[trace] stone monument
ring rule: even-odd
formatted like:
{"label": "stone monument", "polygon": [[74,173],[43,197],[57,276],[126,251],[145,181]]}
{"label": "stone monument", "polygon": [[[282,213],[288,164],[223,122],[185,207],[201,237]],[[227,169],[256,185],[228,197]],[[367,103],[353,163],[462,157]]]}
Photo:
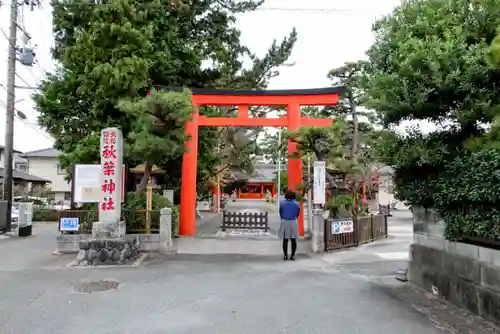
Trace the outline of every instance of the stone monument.
{"label": "stone monument", "polygon": [[139,253],[139,244],[137,238],[126,236],[126,227],[125,222],[121,218],[121,197],[122,181],[123,149],[123,139],[121,131],[116,128],[106,128],[101,131],[100,151],[101,153],[101,166],[100,179],[101,191],[99,205],[99,221],[93,223],[92,230],[92,236],[87,240],[80,242],[80,251],[75,262],[78,265],[123,264],[138,257]]}

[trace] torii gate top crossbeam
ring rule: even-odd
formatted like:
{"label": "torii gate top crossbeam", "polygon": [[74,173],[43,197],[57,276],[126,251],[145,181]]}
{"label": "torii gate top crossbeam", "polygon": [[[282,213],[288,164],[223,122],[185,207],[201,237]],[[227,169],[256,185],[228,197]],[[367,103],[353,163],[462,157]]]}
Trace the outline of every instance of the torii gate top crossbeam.
{"label": "torii gate top crossbeam", "polygon": [[[203,89],[195,88],[191,89],[193,96],[193,103],[199,106],[203,105],[226,106],[284,106],[292,104],[297,104],[301,106],[320,106],[333,105],[337,104],[339,95],[344,89],[343,85],[338,87],[333,87],[309,89],[277,90],[240,90],[218,89]],[[173,91],[178,90],[172,88],[162,87],[157,88]]]}

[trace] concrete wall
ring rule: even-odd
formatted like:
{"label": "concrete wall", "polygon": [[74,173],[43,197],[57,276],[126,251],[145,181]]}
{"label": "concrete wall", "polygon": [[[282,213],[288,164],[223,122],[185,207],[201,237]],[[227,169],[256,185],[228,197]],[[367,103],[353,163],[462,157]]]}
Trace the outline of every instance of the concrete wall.
{"label": "concrete wall", "polygon": [[414,239],[410,249],[410,260],[408,274],[409,281],[429,291],[436,292],[455,304],[500,325],[500,251],[472,245],[445,240],[444,235],[445,225],[441,218],[432,211],[414,207]]}
{"label": "concrete wall", "polygon": [[[139,240],[139,252],[153,252],[168,253],[173,250],[172,233],[172,212],[170,208],[164,208],[160,210],[160,234],[151,234],[147,235],[143,234],[139,234],[135,235],[131,234],[125,237],[137,237]],[[93,238],[91,234],[61,234],[56,239],[56,253],[67,254],[77,254],[80,250],[80,242]]]}

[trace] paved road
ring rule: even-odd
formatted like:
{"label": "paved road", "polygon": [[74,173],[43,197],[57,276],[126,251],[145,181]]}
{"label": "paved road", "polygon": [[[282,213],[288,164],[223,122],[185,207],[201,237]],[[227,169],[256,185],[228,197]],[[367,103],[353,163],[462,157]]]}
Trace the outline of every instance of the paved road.
{"label": "paved road", "polygon": [[[367,258],[362,262],[351,262],[346,258],[334,263],[319,257],[300,256],[295,262],[282,262],[280,256],[236,256],[232,255],[202,256],[185,255],[177,256],[150,256],[140,267],[102,268],[85,269],[64,267],[72,258],[49,255],[53,247],[52,241],[56,234],[54,225],[36,225],[33,238],[0,240],[0,250],[3,256],[0,262],[0,333],[33,334],[135,333],[140,334],[233,334],[324,333],[333,334],[368,333],[423,334],[446,333],[495,333],[485,330],[486,324],[406,285],[395,281],[393,276],[403,263],[382,258]],[[117,288],[110,291],[87,293],[99,285],[85,285],[102,279],[119,283]],[[463,331],[454,331],[453,326]]]}

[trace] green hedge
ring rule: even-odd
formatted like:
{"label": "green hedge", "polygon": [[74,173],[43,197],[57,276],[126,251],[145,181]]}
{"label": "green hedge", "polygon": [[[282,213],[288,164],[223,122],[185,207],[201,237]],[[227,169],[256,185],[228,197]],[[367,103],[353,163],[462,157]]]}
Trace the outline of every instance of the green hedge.
{"label": "green hedge", "polygon": [[[132,229],[145,229],[145,219],[146,217],[144,212],[139,212],[146,209],[146,194],[144,193],[138,196],[135,192],[128,192],[126,198],[126,203],[122,204],[122,213],[127,222],[127,228]],[[168,199],[161,195],[157,194],[153,194],[152,210],[158,211],[163,208],[168,207],[172,209],[172,235],[177,238],[178,235],[179,219],[179,210],[178,206],[172,204]],[[152,212],[152,228],[158,228],[159,220],[159,212]],[[96,203],[86,204],[82,206],[81,210],[97,211],[98,207]]]}
{"label": "green hedge", "polygon": [[434,182],[435,191],[433,196],[435,208],[443,215],[446,223],[446,233],[448,238],[455,239],[465,236],[480,237],[500,241],[500,149],[486,149],[475,153],[465,155],[455,159],[452,163],[448,164],[445,169]]}
{"label": "green hedge", "polygon": [[57,210],[51,209],[34,208],[33,212],[32,221],[36,221],[51,222],[58,221],[59,218]]}
{"label": "green hedge", "polygon": [[[172,209],[172,236],[177,238],[179,229],[179,207],[171,203],[168,199],[161,195],[157,194],[153,194],[153,198],[152,207],[153,210],[159,210],[163,208],[168,207]],[[121,209],[125,212],[136,212],[140,210],[145,210],[146,206],[146,194],[144,193],[138,196],[135,192],[128,192],[127,195],[126,202]],[[146,218],[139,215],[134,219],[131,216],[128,220],[127,223],[128,226],[133,225],[137,225],[141,223],[132,220],[140,219]],[[155,223],[159,223],[159,217],[155,217],[155,213],[153,213],[152,222]]]}
{"label": "green hedge", "polygon": [[[127,193],[127,199],[126,203],[122,205],[122,211],[124,215],[127,215],[127,227],[144,225],[145,214],[135,214],[138,211],[145,210],[146,206],[146,193],[138,196],[133,192]],[[179,207],[170,203],[168,199],[160,195],[154,194],[152,207],[156,212],[152,212],[152,224],[154,225],[159,223],[159,210],[163,208],[168,207],[172,209],[172,234],[174,237],[178,237],[179,221]],[[33,212],[33,221],[58,221],[59,215],[57,210],[47,209],[35,208]],[[93,211],[97,212],[98,208],[96,203],[82,205],[84,206],[78,210],[85,211]],[[133,212],[134,214],[127,214]]]}
{"label": "green hedge", "polygon": [[465,237],[476,237],[500,241],[500,149],[486,148],[478,152],[472,153],[464,151],[462,155],[451,160],[442,162],[439,166],[423,165],[398,170],[397,174],[405,176],[396,180],[396,187],[397,197],[406,201],[413,205],[436,209],[439,214],[443,216],[446,223],[446,238],[455,240]]}

